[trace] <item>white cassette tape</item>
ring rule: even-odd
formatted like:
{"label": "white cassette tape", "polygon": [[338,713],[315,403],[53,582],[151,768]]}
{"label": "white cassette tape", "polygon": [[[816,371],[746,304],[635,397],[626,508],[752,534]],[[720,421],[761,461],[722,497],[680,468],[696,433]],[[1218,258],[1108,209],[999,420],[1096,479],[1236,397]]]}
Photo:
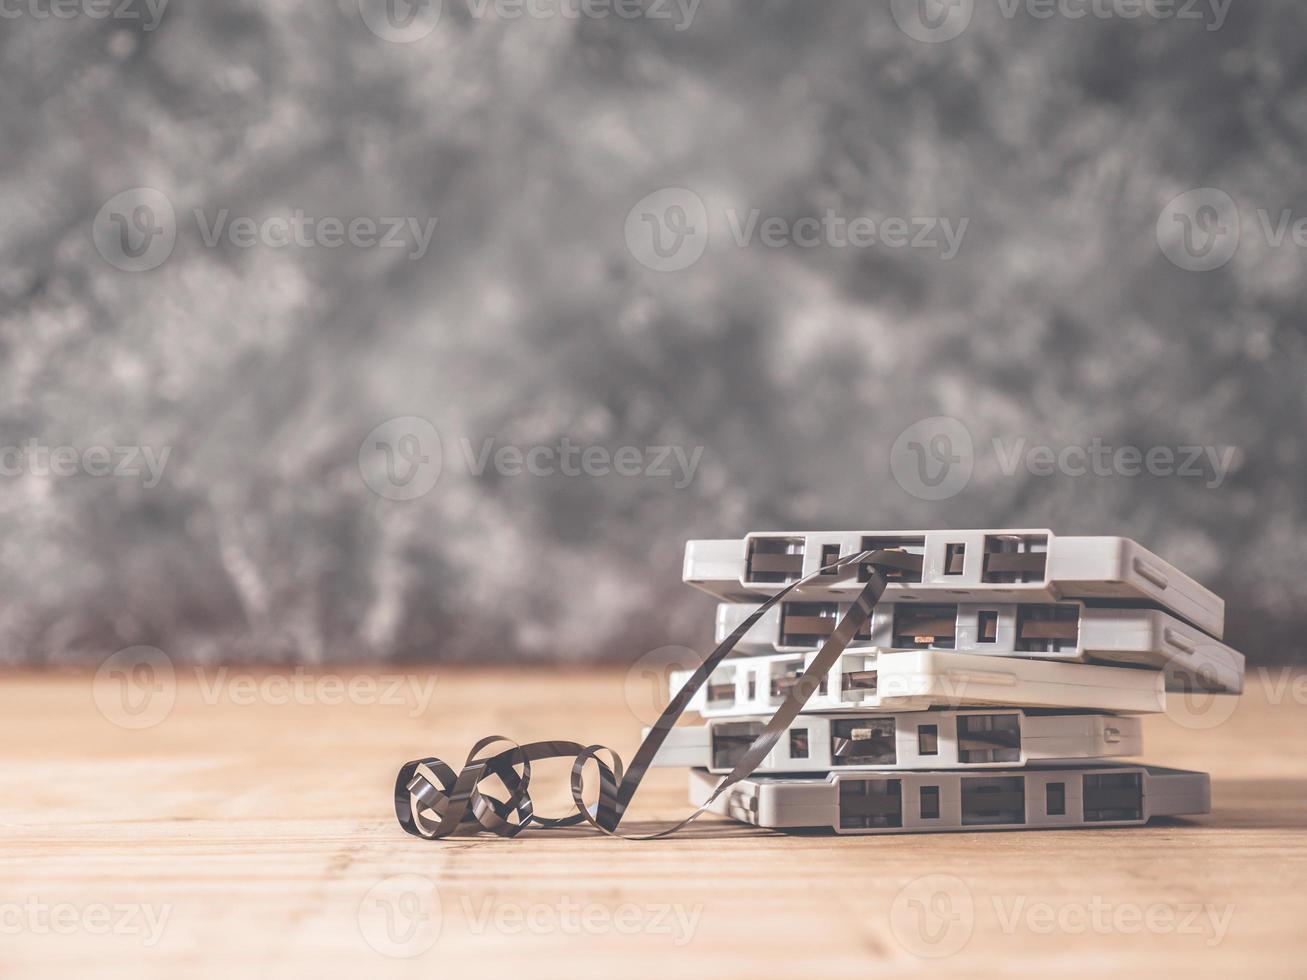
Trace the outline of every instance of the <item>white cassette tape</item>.
{"label": "white cassette tape", "polygon": [[[939,707],[995,706],[1119,713],[1157,713],[1165,710],[1165,677],[1161,671],[924,650],[844,652],[804,708],[805,712],[864,712],[871,710],[915,711]],[[735,658],[723,662],[694,696],[687,707],[705,718],[768,717],[780,706],[816,653]],[[671,677],[672,690],[679,690],[691,676],[691,671],[673,671]]]}
{"label": "white cassette tape", "polygon": [[[1165,669],[1169,690],[1237,694],[1243,691],[1245,660],[1243,655],[1177,618],[1156,609],[1095,607],[1076,600],[1053,604],[969,603],[942,604],[902,601],[878,604],[867,627],[855,638],[848,649],[937,649],[979,654],[1075,662],[1098,662]],[[803,653],[817,650],[832,634],[839,619],[848,611],[848,603],[788,601],[772,608],[745,634],[736,649],[740,654]],[[756,604],[723,603],[717,609],[716,642],[724,641],[758,608]]]}
{"label": "white cassette tape", "polygon": [[[891,571],[885,599],[945,603],[1033,603],[1079,599],[1118,606],[1136,603],[1154,604],[1220,638],[1224,627],[1224,600],[1132,540],[1118,537],[1059,537],[1046,530],[995,530],[987,531],[801,532],[753,533],[742,539],[692,541],[687,544],[683,580],[727,602],[760,602],[788,584],[816,574],[842,557],[878,550],[902,550],[923,559],[920,571]],[[817,602],[851,601],[868,578],[868,568],[852,565],[795,591],[793,598]]]}
{"label": "white cassette tape", "polygon": [[[1157,818],[1210,813],[1210,779],[1205,773],[1131,765],[1096,765],[1073,767],[1039,767],[1016,770],[995,770],[984,773],[926,772],[832,773],[824,777],[753,776],[730,788],[710,806],[710,811],[761,827],[779,829],[822,829],[844,834],[876,834],[1136,826]],[[696,768],[690,775],[691,805],[703,805],[722,778]]]}
{"label": "white cassette tape", "polygon": [[[755,772],[760,774],[909,769],[967,769],[1008,768],[1035,763],[1139,756],[1142,751],[1141,720],[1137,717],[1096,714],[1035,714],[1016,709],[996,709],[987,711],[937,711],[848,715],[800,715]],[[767,726],[764,720],[721,720],[701,726],[673,728],[654,759],[654,766],[701,768],[720,775],[730,773]]]}

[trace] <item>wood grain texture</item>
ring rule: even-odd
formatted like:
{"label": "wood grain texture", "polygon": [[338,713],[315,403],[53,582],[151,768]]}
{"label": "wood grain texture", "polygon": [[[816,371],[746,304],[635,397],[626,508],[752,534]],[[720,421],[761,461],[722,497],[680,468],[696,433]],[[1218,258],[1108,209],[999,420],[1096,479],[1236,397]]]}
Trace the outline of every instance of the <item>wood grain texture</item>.
{"label": "wood grain texture", "polygon": [[[1147,762],[1212,772],[1215,810],[1210,817],[1137,829],[857,838],[776,835],[711,818],[674,840],[641,845],[572,832],[427,844],[402,835],[389,812],[392,774],[401,761],[429,753],[460,761],[476,738],[488,734],[603,742],[630,756],[650,699],[620,673],[439,671],[342,698],[333,682],[178,670],[175,706],[155,728],[127,732],[98,710],[92,678],[79,675],[10,675],[0,694],[0,771],[6,791],[0,802],[0,965],[5,975],[202,976],[451,976],[483,968],[492,976],[707,976],[965,974],[1128,976],[1304,975],[1307,856],[1306,684],[1302,675],[1255,675],[1232,717],[1218,725],[1156,717],[1146,722]],[[637,802],[631,830],[686,813],[684,774],[655,770]],[[433,883],[439,905],[395,905],[387,934],[384,908],[402,892],[389,878],[417,874]],[[537,773],[561,789],[541,800],[564,799],[562,766]],[[420,687],[435,678],[428,705]]]}

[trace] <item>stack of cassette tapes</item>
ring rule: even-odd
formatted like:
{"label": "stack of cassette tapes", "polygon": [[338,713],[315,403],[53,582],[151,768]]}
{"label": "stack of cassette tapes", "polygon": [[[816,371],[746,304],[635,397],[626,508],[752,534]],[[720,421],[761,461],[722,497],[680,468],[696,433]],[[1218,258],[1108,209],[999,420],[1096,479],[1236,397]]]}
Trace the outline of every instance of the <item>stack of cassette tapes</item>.
{"label": "stack of cassette tapes", "polygon": [[[757,769],[711,802],[711,811],[771,829],[829,829],[849,834],[1142,825],[1152,818],[1209,813],[1210,787],[1207,774],[1112,761],[1142,754],[1140,715],[1165,711],[1167,695],[1240,694],[1245,658],[1221,642],[1225,605],[1219,597],[1133,541],[1114,537],[1058,537],[1045,530],[750,534],[742,539],[688,543],[683,579],[718,598],[717,639],[727,638],[778,591],[803,582],[755,623],[688,704],[706,724],[671,729],[653,764],[691,768],[691,802],[701,806],[753,745],[872,575],[868,565],[839,564],[846,557],[889,551],[919,558],[883,572],[888,583],[870,618]],[[689,673],[671,679],[678,689]]]}

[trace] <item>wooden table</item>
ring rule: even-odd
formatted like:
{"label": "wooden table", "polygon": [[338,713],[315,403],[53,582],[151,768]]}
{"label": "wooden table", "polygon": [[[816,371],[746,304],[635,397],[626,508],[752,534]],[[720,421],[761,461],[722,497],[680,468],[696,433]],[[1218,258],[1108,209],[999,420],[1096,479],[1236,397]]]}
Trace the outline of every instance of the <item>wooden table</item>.
{"label": "wooden table", "polygon": [[[489,733],[607,743],[629,758],[652,697],[622,671],[436,671],[343,690],[345,678],[178,669],[174,685],[162,673],[134,675],[155,697],[124,706],[116,677],[9,675],[1,687],[0,971],[6,975],[263,976],[715,976],[945,974],[1264,976],[1307,976],[1307,757],[1307,676],[1250,672],[1250,690],[1227,721],[1211,728],[1162,717],[1147,721],[1148,762],[1210,771],[1215,779],[1212,816],[1140,829],[857,838],[777,835],[711,818],[671,841],[635,844],[574,832],[425,843],[401,834],[390,812],[391,781],[399,762],[429,753],[460,761],[476,738]],[[632,814],[634,828],[686,813],[684,773],[655,770]],[[537,777],[563,787],[562,765]]]}

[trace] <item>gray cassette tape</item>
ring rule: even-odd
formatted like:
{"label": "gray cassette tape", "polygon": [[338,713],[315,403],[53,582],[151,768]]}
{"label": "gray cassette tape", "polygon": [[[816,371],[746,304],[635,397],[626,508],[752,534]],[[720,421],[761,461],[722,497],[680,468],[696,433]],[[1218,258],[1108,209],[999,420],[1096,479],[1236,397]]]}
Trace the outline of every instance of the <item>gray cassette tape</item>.
{"label": "gray cassette tape", "polygon": [[[817,573],[843,557],[875,550],[902,550],[923,558],[921,574],[905,570],[890,572],[886,599],[946,603],[1033,603],[1078,599],[1121,606],[1136,603],[1154,604],[1220,638],[1224,627],[1224,603],[1220,598],[1136,542],[1121,537],[1059,537],[1046,530],[997,530],[989,531],[798,532],[754,533],[742,539],[692,541],[687,544],[683,580],[727,602],[758,602],[785,586]],[[866,567],[851,566],[795,591],[793,598],[818,602],[851,601],[869,576]]]}
{"label": "gray cassette tape", "polygon": [[[1155,609],[1088,606],[1080,601],[1022,604],[1000,603],[930,603],[901,601],[878,604],[868,625],[851,643],[849,649],[937,649],[979,654],[1064,661],[1121,664],[1166,670],[1168,690],[1239,694],[1243,689],[1245,662],[1243,655],[1177,618]],[[786,601],[768,611],[735,648],[741,654],[804,653],[816,650],[830,637],[849,604],[832,602]],[[716,642],[724,641],[757,609],[757,605],[724,603],[717,608]]]}
{"label": "gray cassette tape", "polygon": [[[1161,671],[924,650],[842,653],[804,709],[808,712],[864,712],[871,710],[913,711],[941,707],[994,706],[1118,713],[1156,713],[1165,710],[1165,677]],[[705,718],[769,717],[782,703],[816,653],[730,658],[717,668],[687,706]],[[679,690],[690,677],[690,671],[673,671],[671,677],[673,690]]]}
{"label": "gray cassette tape", "polygon": [[[851,715],[800,715],[755,772],[760,774],[909,769],[976,769],[1014,767],[1036,762],[1061,762],[1141,755],[1142,747],[1141,720],[1135,717],[1094,714],[1035,714],[1015,709],[983,711],[937,711]],[[716,720],[706,725],[673,729],[655,757],[655,766],[701,768],[719,774],[730,773],[766,727],[765,720]]]}
{"label": "gray cassette tape", "polygon": [[[830,829],[842,834],[875,834],[1136,826],[1157,818],[1210,813],[1210,779],[1205,773],[1130,765],[1096,765],[989,771],[985,773],[924,772],[832,773],[824,777],[751,777],[730,788],[709,808],[712,812],[768,829]],[[691,805],[702,806],[722,778],[696,768],[690,775]]]}

